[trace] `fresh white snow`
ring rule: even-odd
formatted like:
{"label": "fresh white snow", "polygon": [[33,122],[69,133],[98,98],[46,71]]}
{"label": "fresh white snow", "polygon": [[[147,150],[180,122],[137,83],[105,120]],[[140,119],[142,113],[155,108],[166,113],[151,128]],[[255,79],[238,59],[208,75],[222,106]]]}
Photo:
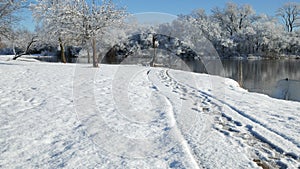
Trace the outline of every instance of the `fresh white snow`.
{"label": "fresh white snow", "polygon": [[300,103],[275,99],[261,94],[251,93],[239,87],[235,81],[221,77],[161,68],[127,65],[100,65],[100,68],[92,68],[90,65],[13,61],[1,56],[0,63],[0,72],[1,76],[0,89],[0,168],[258,168],[262,165],[272,168],[300,168]]}

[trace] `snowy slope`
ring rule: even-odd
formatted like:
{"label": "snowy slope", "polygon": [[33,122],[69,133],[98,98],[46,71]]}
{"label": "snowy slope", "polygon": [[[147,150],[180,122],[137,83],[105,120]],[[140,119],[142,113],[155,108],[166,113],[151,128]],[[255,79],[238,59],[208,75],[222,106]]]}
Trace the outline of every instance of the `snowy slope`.
{"label": "snowy slope", "polygon": [[260,168],[259,166],[299,168],[300,164],[300,102],[277,100],[261,94],[250,93],[238,87],[237,83],[232,80],[219,77],[165,69],[135,66],[100,65],[99,69],[92,68],[88,65],[14,61],[2,60],[0,64],[1,83],[0,90],[0,168]]}
{"label": "snowy slope", "polygon": [[276,98],[288,100],[300,101],[300,89],[299,91],[300,85],[300,81],[294,80],[284,79],[277,82],[276,87],[277,88],[273,89],[271,96]]}

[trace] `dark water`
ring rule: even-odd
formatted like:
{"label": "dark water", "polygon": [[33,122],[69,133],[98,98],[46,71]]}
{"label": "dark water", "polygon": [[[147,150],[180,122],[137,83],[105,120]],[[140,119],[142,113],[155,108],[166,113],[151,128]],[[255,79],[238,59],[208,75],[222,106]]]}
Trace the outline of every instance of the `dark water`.
{"label": "dark water", "polygon": [[272,89],[276,86],[276,84],[279,80],[288,78],[295,80],[300,80],[300,60],[224,60],[222,61],[226,74],[226,76],[235,80],[244,88],[249,90],[249,91],[262,93],[270,95]]}
{"label": "dark water", "polygon": [[225,76],[233,79],[237,81],[240,85],[242,87],[249,90],[249,91],[254,92],[262,93],[270,95],[272,90],[276,85],[279,80],[288,78],[295,80],[300,80],[300,60],[222,60],[223,67],[225,71]]}

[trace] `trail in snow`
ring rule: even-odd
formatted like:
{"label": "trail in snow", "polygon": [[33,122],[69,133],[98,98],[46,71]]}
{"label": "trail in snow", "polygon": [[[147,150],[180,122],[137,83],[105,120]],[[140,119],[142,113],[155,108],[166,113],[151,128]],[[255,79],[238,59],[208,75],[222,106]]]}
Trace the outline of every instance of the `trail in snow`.
{"label": "trail in snow", "polygon": [[[173,129],[175,133],[177,136],[178,142],[181,143],[182,146],[185,152],[189,158],[189,160],[192,164],[192,167],[196,169],[197,168],[199,168],[199,160],[198,162],[195,160],[193,152],[189,146],[189,145],[181,132],[181,129],[177,126],[176,122],[180,120],[175,117],[176,112],[173,112],[177,110],[175,109],[171,110],[173,111],[169,111],[169,118],[173,120],[172,121],[174,124]],[[164,94],[163,91],[166,91],[160,88],[164,88],[163,84],[157,83],[158,76],[154,77],[150,75],[152,75],[152,71],[150,69],[147,73],[148,76],[151,82],[156,86],[157,90]],[[195,117],[193,115],[191,116],[188,115],[192,115],[184,112],[180,112],[180,114],[182,114],[185,116],[190,116],[184,119],[187,119],[191,117]],[[165,97],[169,105],[172,105],[172,103],[168,100],[172,98],[166,94]],[[175,98],[178,98],[178,96],[176,97],[175,95]]]}
{"label": "trail in snow", "polygon": [[[169,75],[169,72],[164,75],[183,86],[197,92],[198,94],[211,100],[211,104],[212,103],[219,108],[220,113],[222,113],[222,119],[218,118],[217,122],[223,125],[215,127],[215,128],[226,135],[232,134],[238,136],[238,138],[243,144],[247,144],[252,147],[253,152],[257,151],[256,154],[257,158],[262,159],[270,164],[270,167],[285,167],[290,165],[293,166],[297,165],[300,161],[299,157],[300,153],[299,145],[300,141],[298,136],[298,139],[293,136],[287,136],[283,130],[279,130],[273,126],[269,128],[268,123],[260,122],[259,118],[254,116],[258,114],[252,114],[253,110],[246,109],[245,112],[226,102],[228,101],[221,96],[225,94],[219,91],[223,91],[218,89],[219,93],[217,95],[215,92],[214,96],[205,92],[194,87],[190,84],[186,84],[186,82],[179,82]],[[226,91],[227,94],[232,91]],[[174,75],[176,78],[176,71]],[[289,131],[287,134],[291,134]],[[247,103],[250,105],[252,103]],[[222,98],[223,100],[218,99]]]}
{"label": "trail in snow", "polygon": [[[216,114],[218,115],[218,105],[214,105],[214,104],[209,97],[210,96],[199,93],[199,90],[189,87],[190,86],[179,82],[173,78],[169,75],[170,71],[165,69],[159,71],[155,70],[157,77],[152,79],[154,79],[161,82],[160,83],[165,86],[164,92],[165,91],[178,94],[182,100],[189,104],[182,109],[186,111],[180,113],[187,118],[192,117],[185,112],[189,109],[200,114],[204,121],[205,125],[200,127],[198,126],[200,121],[185,120],[184,123],[185,124],[195,125],[195,130],[186,132],[185,136],[189,143],[189,147],[192,147],[193,153],[204,168],[209,167],[220,168],[234,166],[242,168],[255,168],[255,164],[252,164],[249,158],[247,162],[247,157],[241,154],[248,153],[235,147],[238,143],[233,142],[225,139],[217,133],[212,128]],[[188,78],[190,83],[194,83],[195,86],[196,77],[190,76],[182,76]],[[211,79],[209,79],[203,83],[211,83]],[[241,161],[237,165],[233,162],[237,160]],[[222,156],[218,153],[212,153],[216,151],[221,151]],[[176,120],[180,121],[180,118]],[[223,147],[221,149],[218,147]]]}
{"label": "trail in snow", "polygon": [[[171,95],[165,96],[161,90],[159,84],[155,84],[147,75],[148,69],[141,67],[132,66],[124,67],[120,67],[113,72],[114,76],[108,78],[102,77],[104,72],[106,76],[105,69],[95,73],[94,86],[83,85],[82,82],[87,82],[91,80],[84,80],[80,77],[87,77],[92,72],[86,72],[80,75],[75,83],[79,87],[75,87],[75,93],[74,97],[80,100],[75,101],[79,118],[87,128],[87,132],[89,136],[98,147],[106,152],[112,158],[122,157],[125,162],[139,160],[149,165],[142,165],[146,167],[151,164],[150,162],[156,159],[161,166],[167,166],[171,168],[198,168],[198,162],[194,159],[190,149],[177,125],[177,120],[173,112],[179,110],[173,106],[172,102],[177,102],[181,100],[175,95]],[[94,108],[94,111],[89,110],[84,107],[88,104]],[[91,90],[87,91],[88,87]],[[163,161],[157,159],[164,159]]]}

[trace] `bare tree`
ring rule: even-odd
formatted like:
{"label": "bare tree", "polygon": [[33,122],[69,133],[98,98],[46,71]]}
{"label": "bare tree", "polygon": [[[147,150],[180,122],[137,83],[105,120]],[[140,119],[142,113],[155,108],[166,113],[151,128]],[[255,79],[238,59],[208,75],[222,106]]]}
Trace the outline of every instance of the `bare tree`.
{"label": "bare tree", "polygon": [[281,17],[283,22],[285,25],[287,31],[289,32],[293,32],[295,28],[300,27],[300,3],[292,2],[291,2],[284,4],[283,7],[279,8],[277,11],[277,16]]}

